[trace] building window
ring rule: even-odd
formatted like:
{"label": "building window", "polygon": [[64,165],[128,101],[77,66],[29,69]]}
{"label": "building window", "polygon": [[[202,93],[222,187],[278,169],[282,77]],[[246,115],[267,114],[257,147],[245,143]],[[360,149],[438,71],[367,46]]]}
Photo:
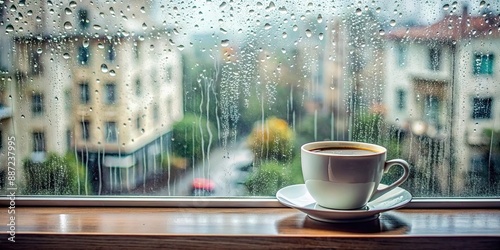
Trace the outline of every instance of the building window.
{"label": "building window", "polygon": [[78,20],[78,24],[80,28],[80,29],[84,30],[88,28],[90,24],[90,21],[88,17],[88,11],[82,9],[78,11],[78,15],[77,16]]}
{"label": "building window", "polygon": [[116,85],[113,83],[109,83],[105,85],[105,96],[106,104],[115,104],[116,102]]}
{"label": "building window", "polygon": [[491,118],[492,110],[493,99],[491,98],[473,98],[473,107],[472,118],[475,119],[489,119]]}
{"label": "building window", "polygon": [[46,145],[44,132],[35,132],[32,134],[33,138],[33,152],[45,152],[46,147],[44,146]]}
{"label": "building window", "polygon": [[42,73],[41,55],[34,50],[30,53],[30,62],[29,60],[30,66],[30,70],[31,74],[37,74]]}
{"label": "building window", "polygon": [[116,122],[112,121],[108,122],[106,122],[105,129],[105,141],[108,143],[114,143],[118,141],[117,131]]}
{"label": "building window", "polygon": [[140,57],[140,53],[139,48],[140,44],[139,41],[135,41],[133,46],[132,48],[134,56],[135,61],[138,61]]}
{"label": "building window", "polygon": [[429,49],[429,69],[436,71],[440,70],[441,66],[441,49],[439,48],[434,47]]}
{"label": "building window", "polygon": [[489,75],[493,74],[494,59],[494,55],[492,54],[476,54],[474,57],[474,62],[473,73],[476,75]]}
{"label": "building window", "polygon": [[406,59],[407,55],[406,54],[407,50],[406,46],[402,44],[398,44],[397,47],[396,53],[397,61],[398,66],[402,68],[405,67],[406,63]]}
{"label": "building window", "polygon": [[440,105],[440,100],[437,96],[431,95],[427,95],[425,99],[424,108],[424,115],[425,119],[423,119],[429,123],[430,124],[439,126],[437,125],[441,124],[439,123]]}
{"label": "building window", "polygon": [[34,116],[38,116],[43,114],[44,110],[43,101],[43,95],[39,93],[36,93],[32,95],[32,112]]}
{"label": "building window", "polygon": [[89,129],[90,122],[86,120],[85,120],[81,122],[81,136],[82,140],[87,141],[90,139],[90,127]]}
{"label": "building window", "polygon": [[153,120],[155,124],[159,122],[159,108],[158,104],[155,103],[153,106]]}
{"label": "building window", "polygon": [[107,60],[110,62],[114,62],[116,58],[116,51],[115,47],[113,43],[112,43],[108,45],[107,52]]}
{"label": "building window", "polygon": [[166,77],[167,83],[168,83],[172,81],[172,66],[167,66],[166,73]]}
{"label": "building window", "polygon": [[79,64],[84,65],[88,65],[89,61],[90,54],[89,47],[81,46],[78,49],[78,60]]}
{"label": "building window", "polygon": [[137,116],[136,121],[136,128],[139,132],[141,130],[142,122],[141,116]]}
{"label": "building window", "polygon": [[397,105],[397,109],[400,111],[404,111],[406,108],[406,91],[402,89],[398,89],[400,90],[397,90],[396,95]]}
{"label": "building window", "polygon": [[141,81],[140,79],[136,79],[135,86],[135,92],[136,96],[139,96],[137,97],[141,96],[142,90],[142,86]]}
{"label": "building window", "polygon": [[90,100],[90,93],[89,84],[86,82],[79,84],[80,94],[80,103],[83,104],[88,104]]}

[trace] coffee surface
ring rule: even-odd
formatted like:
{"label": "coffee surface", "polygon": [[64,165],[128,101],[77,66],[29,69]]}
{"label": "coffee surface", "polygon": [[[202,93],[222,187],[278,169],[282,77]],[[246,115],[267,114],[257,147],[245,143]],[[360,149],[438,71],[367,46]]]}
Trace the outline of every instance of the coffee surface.
{"label": "coffee surface", "polygon": [[329,148],[326,148],[314,149],[310,151],[315,152],[336,155],[356,156],[365,155],[371,155],[378,152],[366,149],[361,148],[357,148],[351,147],[353,148],[345,147],[333,147]]}

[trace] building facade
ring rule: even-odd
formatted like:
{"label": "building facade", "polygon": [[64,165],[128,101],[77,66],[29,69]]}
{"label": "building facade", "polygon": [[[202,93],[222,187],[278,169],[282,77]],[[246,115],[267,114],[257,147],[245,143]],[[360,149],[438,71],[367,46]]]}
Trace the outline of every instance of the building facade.
{"label": "building facade", "polygon": [[[2,71],[1,104],[1,135],[0,162],[7,162],[7,137],[16,136],[16,162],[19,180],[22,176],[22,163],[25,158],[37,162],[43,161],[49,152],[63,155],[69,152],[76,155],[86,168],[87,177],[96,193],[110,192],[120,189],[131,189],[150,175],[161,170],[157,156],[166,150],[173,123],[182,118],[182,65],[180,53],[169,42],[173,33],[164,27],[156,29],[153,19],[147,16],[139,3],[133,6],[115,5],[99,1],[93,4],[70,1],[60,2],[67,8],[55,8],[62,13],[55,13],[48,2],[41,2],[33,4],[16,5],[17,11],[6,12],[2,15],[6,36],[2,36],[2,61],[8,66]],[[17,13],[34,13],[20,18]]]}
{"label": "building facade", "polygon": [[471,181],[484,182],[486,186],[495,182],[494,176],[500,172],[498,157],[495,152],[494,138],[490,132],[500,130],[500,66],[497,61],[500,50],[500,33],[497,28],[500,23],[499,17],[488,13],[481,16],[470,16],[466,7],[461,14],[446,15],[441,21],[428,26],[404,28],[391,32],[388,37],[386,64],[387,88],[385,99],[387,121],[404,132],[425,140],[433,148],[432,152],[416,150],[419,145],[414,145],[417,139],[407,143],[407,147],[413,147],[413,158],[426,160],[419,165],[429,165],[443,188],[452,187],[451,193],[466,193],[467,183]]}

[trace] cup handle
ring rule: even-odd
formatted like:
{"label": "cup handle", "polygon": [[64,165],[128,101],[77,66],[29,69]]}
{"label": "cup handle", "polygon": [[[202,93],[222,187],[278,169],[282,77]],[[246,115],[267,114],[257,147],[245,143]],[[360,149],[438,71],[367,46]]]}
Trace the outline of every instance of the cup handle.
{"label": "cup handle", "polygon": [[387,173],[392,166],[397,165],[401,166],[402,167],[404,171],[402,176],[396,181],[390,185],[385,188],[376,190],[370,199],[370,201],[374,200],[378,198],[392,190],[400,185],[408,179],[410,170],[409,165],[405,160],[399,159],[396,159],[392,160],[386,161],[384,168],[384,173]]}

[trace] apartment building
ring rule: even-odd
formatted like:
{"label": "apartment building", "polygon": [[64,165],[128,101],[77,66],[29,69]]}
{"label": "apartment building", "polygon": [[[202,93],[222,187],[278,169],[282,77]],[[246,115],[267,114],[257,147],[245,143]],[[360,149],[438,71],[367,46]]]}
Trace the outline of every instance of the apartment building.
{"label": "apartment building", "polygon": [[62,13],[56,13],[51,7],[52,3],[40,1],[40,3],[16,5],[16,10],[4,14],[4,31],[9,39],[2,38],[1,49],[10,51],[5,57],[10,59],[11,67],[2,74],[2,114],[1,118],[2,144],[0,160],[6,162],[6,136],[16,135],[16,164],[20,178],[22,161],[27,158],[35,161],[43,161],[48,153],[63,155],[68,152],[75,153],[89,173],[89,179],[100,192],[132,188],[153,173],[160,170],[160,164],[156,157],[166,149],[173,123],[182,118],[182,70],[180,52],[169,43],[172,33],[145,14],[147,6],[136,0],[133,5],[112,4],[106,1],[87,3],[68,1],[59,2],[66,8],[55,8]]}
{"label": "apartment building", "polygon": [[485,178],[482,181],[487,185],[493,174],[500,173],[499,163],[492,152],[492,138],[484,131],[500,129],[500,66],[497,60],[500,53],[500,33],[498,29],[500,22],[498,15],[488,13],[472,17],[465,7],[461,13],[448,15],[438,22],[427,26],[404,28],[393,30],[387,35],[388,39],[386,61],[386,94],[384,99],[387,112],[387,121],[403,131],[410,133],[434,144],[434,152],[413,150],[413,155],[422,159],[430,159],[425,154],[439,154],[438,159],[433,160],[436,164],[432,166],[438,175],[443,188],[451,184],[455,192],[462,190],[467,186],[466,174]]}

